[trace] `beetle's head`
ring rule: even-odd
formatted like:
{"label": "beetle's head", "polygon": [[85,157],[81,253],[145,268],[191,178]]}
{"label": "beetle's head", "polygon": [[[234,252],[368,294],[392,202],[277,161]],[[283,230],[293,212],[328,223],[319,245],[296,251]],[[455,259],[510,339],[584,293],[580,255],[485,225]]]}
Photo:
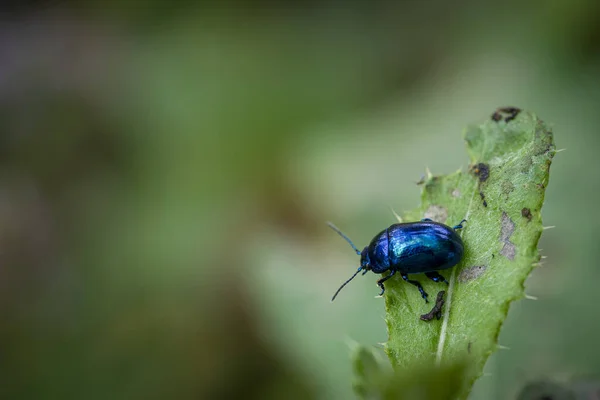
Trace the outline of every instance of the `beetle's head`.
{"label": "beetle's head", "polygon": [[367,247],[364,248],[362,252],[358,249],[348,237],[339,230],[336,226],[329,222],[328,225],[343,238],[348,242],[357,255],[361,256],[360,266],[356,272],[347,281],[343,283],[340,287],[335,293],[331,301],[333,301],[344,286],[352,280],[358,273],[362,271],[363,275],[371,269],[370,262],[368,254]]}
{"label": "beetle's head", "polygon": [[361,253],[361,259],[360,263],[361,265],[360,269],[363,271],[363,275],[371,269],[370,261],[368,253],[368,247],[365,247]]}

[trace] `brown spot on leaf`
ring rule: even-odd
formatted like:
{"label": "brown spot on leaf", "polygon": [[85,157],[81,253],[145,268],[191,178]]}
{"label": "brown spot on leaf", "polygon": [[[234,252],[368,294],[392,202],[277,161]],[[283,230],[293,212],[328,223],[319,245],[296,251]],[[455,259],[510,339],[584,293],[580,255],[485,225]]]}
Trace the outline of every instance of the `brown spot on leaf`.
{"label": "brown spot on leaf", "polygon": [[478,163],[471,167],[471,171],[474,175],[478,177],[480,182],[481,183],[485,182],[488,179],[489,175],[489,167],[487,164],[483,163]]}
{"label": "brown spot on leaf", "polygon": [[443,223],[447,220],[448,214],[447,209],[444,207],[437,205],[430,205],[428,209],[426,210],[424,214],[424,218],[428,218],[433,220],[434,221],[438,222]]}
{"label": "brown spot on leaf", "polygon": [[528,208],[524,208],[521,210],[521,214],[523,217],[528,219],[528,221],[531,221],[532,217],[531,210]]}
{"label": "brown spot on leaf", "polygon": [[516,247],[510,240],[511,235],[514,233],[515,228],[515,224],[510,218],[506,212],[503,212],[502,216],[500,241],[503,243],[503,247],[500,251],[500,254],[504,256],[510,260],[514,260],[516,253]]}
{"label": "brown spot on leaf", "polygon": [[470,281],[477,278],[483,274],[487,268],[487,266],[483,265],[479,265],[481,266],[474,266],[466,268],[463,269],[460,273],[458,277],[458,281],[462,283]]}
{"label": "brown spot on leaf", "polygon": [[485,196],[485,194],[481,191],[480,190],[479,194],[482,200],[483,206],[486,207],[488,206]]}
{"label": "brown spot on leaf", "polygon": [[500,107],[492,114],[491,119],[496,122],[501,121],[504,115],[504,122],[509,122],[516,118],[516,117],[521,111],[521,109],[514,107]]}
{"label": "brown spot on leaf", "polygon": [[514,185],[511,181],[507,180],[504,180],[501,185],[502,191],[506,196],[507,201],[508,200],[509,194],[515,190],[515,186]]}

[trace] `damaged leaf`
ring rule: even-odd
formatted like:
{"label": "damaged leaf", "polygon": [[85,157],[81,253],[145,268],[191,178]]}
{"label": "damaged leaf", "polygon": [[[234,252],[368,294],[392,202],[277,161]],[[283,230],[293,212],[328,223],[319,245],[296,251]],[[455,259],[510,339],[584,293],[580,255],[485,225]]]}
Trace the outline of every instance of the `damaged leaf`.
{"label": "damaged leaf", "polygon": [[398,374],[414,368],[437,369],[461,363],[466,366],[460,377],[458,398],[466,398],[474,382],[482,373],[486,360],[497,349],[497,339],[501,326],[507,315],[510,303],[525,296],[524,282],[539,260],[537,246],[542,230],[541,210],[549,175],[549,169],[555,150],[552,132],[538,117],[531,113],[513,108],[501,110],[480,126],[467,128],[465,139],[472,166],[466,170],[443,176],[428,176],[423,184],[421,206],[403,216],[405,221],[417,221],[426,216],[451,226],[459,223],[463,218],[468,219],[460,233],[465,245],[465,254],[460,264],[442,273],[450,283],[448,287],[432,282],[423,275],[411,276],[421,282],[428,293],[433,294],[446,289],[446,296],[441,319],[423,322],[418,317],[430,311],[432,305],[427,305],[413,286],[394,278],[386,282],[386,316],[389,338],[385,348],[392,365]]}

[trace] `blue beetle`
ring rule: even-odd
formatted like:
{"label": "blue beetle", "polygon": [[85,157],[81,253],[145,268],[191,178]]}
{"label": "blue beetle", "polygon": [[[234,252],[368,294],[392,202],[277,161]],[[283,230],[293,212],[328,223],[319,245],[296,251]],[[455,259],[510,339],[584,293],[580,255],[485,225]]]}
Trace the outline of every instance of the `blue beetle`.
{"label": "blue beetle", "polygon": [[463,227],[464,220],[452,228],[446,225],[425,218],[419,222],[401,223],[394,224],[377,234],[367,246],[361,252],[346,235],[341,232],[336,226],[329,222],[328,225],[348,242],[357,254],[361,256],[360,266],[355,274],[339,287],[332,299],[332,303],[345,285],[351,281],[362,270],[364,276],[369,270],[379,274],[390,271],[388,275],[378,280],[377,284],[381,289],[380,297],[385,293],[384,282],[399,272],[403,280],[416,286],[427,303],[428,295],[419,282],[408,278],[408,274],[424,273],[427,277],[436,282],[449,283],[437,271],[451,268],[460,262],[464,251],[463,241],[455,231]]}

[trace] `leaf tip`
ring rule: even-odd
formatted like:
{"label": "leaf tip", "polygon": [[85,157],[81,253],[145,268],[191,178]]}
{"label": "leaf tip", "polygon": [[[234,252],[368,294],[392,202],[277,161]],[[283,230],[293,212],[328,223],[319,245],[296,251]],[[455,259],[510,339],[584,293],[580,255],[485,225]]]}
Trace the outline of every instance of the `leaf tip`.
{"label": "leaf tip", "polygon": [[426,175],[427,179],[431,179],[433,176],[432,172],[431,171],[427,165],[426,167]]}
{"label": "leaf tip", "polygon": [[393,208],[392,206],[388,206],[390,210],[399,223],[402,223],[403,221],[402,216],[401,218]]}

